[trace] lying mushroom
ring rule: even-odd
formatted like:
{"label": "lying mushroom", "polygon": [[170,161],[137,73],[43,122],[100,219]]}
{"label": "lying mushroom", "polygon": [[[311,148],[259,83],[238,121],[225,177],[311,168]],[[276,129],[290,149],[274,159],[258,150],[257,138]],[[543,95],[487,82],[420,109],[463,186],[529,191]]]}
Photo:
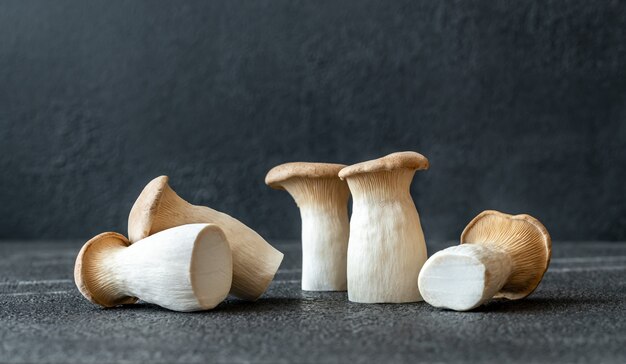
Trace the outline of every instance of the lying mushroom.
{"label": "lying mushroom", "polygon": [[212,309],[226,298],[230,289],[232,280],[232,258],[229,244],[220,228],[211,224],[192,224],[169,229],[141,240],[132,245],[123,235],[112,232],[103,233],[89,240],[81,249],[76,260],[74,275],[76,284],[82,295],[93,303],[106,307],[135,303],[138,299],[177,311],[195,311]]}
{"label": "lying mushroom", "polygon": [[231,293],[239,298],[254,301],[265,292],[272,280],[283,258],[283,254],[274,248],[257,233],[233,217],[207,207],[192,205],[178,196],[169,186],[167,176],[160,176],[151,181],[143,190],[131,209],[128,222],[129,239],[132,243],[158,232],[172,227],[194,223],[212,223],[218,225],[223,231],[231,246],[233,263],[233,279]]}
{"label": "lying mushroom", "polygon": [[516,300],[524,298],[533,292],[540,282],[548,267],[551,255],[551,239],[545,227],[536,219],[528,215],[510,215],[495,211],[484,211],[472,220],[464,230],[461,236],[461,245],[445,249],[433,255],[425,264],[419,277],[419,289],[425,301],[434,306],[461,311],[471,310],[494,298],[502,298]]}
{"label": "lying mushroom", "polygon": [[349,229],[347,206],[350,193],[347,184],[336,176],[345,165],[336,164],[295,162],[283,164],[273,168],[268,173],[265,179],[265,183],[272,188],[286,190],[294,199],[300,210],[302,222],[302,289],[310,291],[345,291],[347,286],[346,275],[346,265]]}
{"label": "lying mushroom", "polygon": [[413,152],[399,152],[377,159],[356,164],[342,169],[339,173],[340,178],[347,180],[353,199],[353,209],[350,225],[347,268],[348,284],[348,296],[350,301],[366,303],[395,303],[420,301],[421,298],[416,284],[419,272],[427,256],[425,242],[418,213],[410,194],[410,185],[416,170],[428,169],[428,160],[420,154]]}

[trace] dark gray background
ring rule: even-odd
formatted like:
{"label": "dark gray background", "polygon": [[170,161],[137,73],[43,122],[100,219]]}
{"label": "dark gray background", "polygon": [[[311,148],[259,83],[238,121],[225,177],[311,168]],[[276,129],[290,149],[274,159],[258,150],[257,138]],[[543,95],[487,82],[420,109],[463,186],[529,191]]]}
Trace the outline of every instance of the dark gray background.
{"label": "dark gray background", "polygon": [[556,240],[626,240],[626,4],[622,1],[269,1],[35,1],[0,1],[0,238],[87,238],[106,229],[125,232],[128,211],[144,184],[157,175],[169,174],[174,189],[191,202],[209,205],[239,218],[268,238],[296,238],[300,228],[298,210],[287,193],[268,189],[263,182],[266,171],[276,164],[295,160],[352,163],[400,150],[416,150],[430,158],[431,170],[416,175],[412,190],[428,239],[456,239],[467,222],[483,209],[530,213],[544,222]]}

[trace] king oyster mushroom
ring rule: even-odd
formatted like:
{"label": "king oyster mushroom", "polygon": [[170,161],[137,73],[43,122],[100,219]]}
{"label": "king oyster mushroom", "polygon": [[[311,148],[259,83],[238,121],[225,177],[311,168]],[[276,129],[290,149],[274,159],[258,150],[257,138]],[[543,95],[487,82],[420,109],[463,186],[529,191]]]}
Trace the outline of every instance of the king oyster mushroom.
{"label": "king oyster mushroom", "polygon": [[399,303],[420,301],[421,297],[416,283],[421,268],[427,257],[426,247],[418,213],[410,193],[410,187],[415,171],[428,169],[429,163],[424,155],[414,152],[397,152],[381,158],[360,163],[343,168],[338,175],[348,183],[353,198],[353,210],[350,222],[347,274],[348,278],[348,296],[350,301],[365,303]]}
{"label": "king oyster mushroom", "polygon": [[265,181],[267,185],[273,188],[286,190],[294,199],[300,210],[302,225],[302,289],[310,291],[345,291],[347,286],[346,272],[349,223],[347,207],[350,193],[346,182],[340,179],[336,174],[346,165],[325,163],[294,162],[280,165],[273,168],[268,172]]}
{"label": "king oyster mushroom", "polygon": [[511,215],[488,209],[475,217],[467,226],[461,236],[461,245],[448,248],[438,252],[428,259],[419,276],[419,289],[425,301],[434,306],[460,311],[472,310],[493,298],[517,300],[527,297],[536,289],[549,265],[551,254],[551,238],[545,227],[536,219],[528,215]]}
{"label": "king oyster mushroom", "polygon": [[128,224],[129,238],[132,243],[163,230],[185,224],[200,223],[210,223],[218,225],[224,232],[232,250],[233,270],[233,279],[231,293],[239,298],[254,301],[264,293],[273,279],[283,258],[283,254],[272,246],[253,230],[238,220],[226,214],[204,206],[195,206],[182,199],[169,186],[167,176],[159,176],[147,184],[134,204],[129,215]]}

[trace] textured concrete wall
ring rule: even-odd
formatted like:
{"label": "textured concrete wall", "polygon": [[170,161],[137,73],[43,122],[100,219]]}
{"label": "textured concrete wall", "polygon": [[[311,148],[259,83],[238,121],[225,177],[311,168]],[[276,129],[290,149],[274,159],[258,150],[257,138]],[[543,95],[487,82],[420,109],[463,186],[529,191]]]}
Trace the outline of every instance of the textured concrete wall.
{"label": "textured concrete wall", "polygon": [[417,150],[431,159],[431,170],[416,175],[412,190],[428,239],[456,239],[467,222],[483,209],[530,213],[544,222],[555,239],[626,239],[626,4],[622,1],[275,1],[0,1],[0,238],[87,237],[106,230],[126,231],[127,212],[145,183],[159,174],[169,174],[174,188],[192,203],[206,204],[236,216],[268,238],[299,236],[299,212],[287,193],[268,189],[262,181],[267,170],[279,163],[296,160],[353,163],[398,150]]}

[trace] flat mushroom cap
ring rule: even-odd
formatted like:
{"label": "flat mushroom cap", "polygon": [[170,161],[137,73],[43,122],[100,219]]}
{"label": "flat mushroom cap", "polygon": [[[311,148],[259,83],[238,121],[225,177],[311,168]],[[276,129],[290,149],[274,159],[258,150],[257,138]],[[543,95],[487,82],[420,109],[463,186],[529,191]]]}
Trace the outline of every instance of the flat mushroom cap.
{"label": "flat mushroom cap", "polygon": [[546,228],[536,219],[529,215],[511,215],[492,210],[486,210],[475,217],[466,227],[461,236],[461,244],[478,244],[491,246],[509,253],[513,261],[513,270],[509,279],[502,289],[496,294],[495,298],[521,299],[531,294],[536,288],[542,279],[544,274],[548,268],[551,256],[551,238]]}
{"label": "flat mushroom cap", "polygon": [[93,303],[106,307],[112,307],[118,305],[135,303],[138,299],[134,297],[120,297],[107,290],[107,285],[101,281],[104,278],[98,270],[98,265],[99,261],[109,248],[115,248],[130,246],[129,240],[123,235],[113,232],[105,232],[94,237],[84,244],[79,253],[76,259],[74,274],[75,284],[83,296]]}
{"label": "flat mushroom cap", "polygon": [[425,170],[429,168],[429,162],[427,158],[421,154],[410,151],[406,151],[404,152],[396,152],[380,158],[359,163],[346,167],[339,171],[338,176],[342,179],[359,174],[401,169],[420,170]]}
{"label": "flat mushroom cap", "polygon": [[339,171],[347,166],[342,164],[326,163],[304,162],[291,162],[276,166],[268,172],[265,178],[265,183],[272,188],[277,189],[284,189],[282,183],[292,178],[330,178],[337,177]]}

